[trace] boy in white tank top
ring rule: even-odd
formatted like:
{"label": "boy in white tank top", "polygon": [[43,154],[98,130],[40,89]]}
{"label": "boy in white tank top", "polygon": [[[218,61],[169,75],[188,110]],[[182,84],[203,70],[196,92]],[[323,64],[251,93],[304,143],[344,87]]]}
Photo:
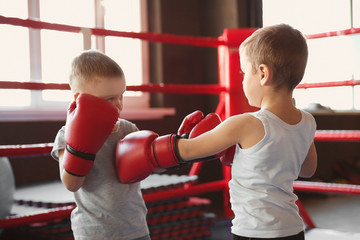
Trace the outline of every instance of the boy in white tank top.
{"label": "boy in white tank top", "polygon": [[293,91],[303,78],[308,56],[308,50],[305,38],[299,31],[285,24],[258,29],[242,43],[239,50],[242,74],[244,75],[243,84],[243,89],[250,105],[261,109],[257,112],[231,116],[212,130],[192,139],[179,139],[177,143],[179,156],[185,160],[195,159],[218,153],[236,144],[236,150],[232,167],[232,179],[229,183],[230,191],[230,200],[235,217],[233,221],[232,232],[235,239],[289,239],[293,240],[304,239],[304,225],[295,202],[298,198],[293,192],[293,181],[299,177],[311,177],[315,172],[317,165],[317,156],[315,146],[313,141],[316,129],[315,119],[310,114],[296,108],[292,101]]}

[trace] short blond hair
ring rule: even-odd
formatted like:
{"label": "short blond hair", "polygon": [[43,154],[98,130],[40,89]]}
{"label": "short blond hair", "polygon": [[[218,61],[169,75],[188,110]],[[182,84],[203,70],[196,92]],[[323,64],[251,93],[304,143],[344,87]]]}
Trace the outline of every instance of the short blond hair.
{"label": "short blond hair", "polygon": [[304,75],[308,57],[308,49],[305,37],[301,32],[286,24],[279,24],[258,29],[240,45],[240,51],[245,51],[244,53],[247,55],[255,71],[260,64],[267,64],[273,71],[276,88],[280,88],[286,86],[289,90],[293,90],[301,81]]}
{"label": "short blond hair", "polygon": [[96,81],[101,78],[112,77],[124,77],[123,71],[119,65],[112,59],[106,55],[98,51],[94,50],[88,50],[83,52],[78,56],[73,59],[69,78],[69,82],[72,92],[77,92],[82,84],[87,84],[92,83]]}

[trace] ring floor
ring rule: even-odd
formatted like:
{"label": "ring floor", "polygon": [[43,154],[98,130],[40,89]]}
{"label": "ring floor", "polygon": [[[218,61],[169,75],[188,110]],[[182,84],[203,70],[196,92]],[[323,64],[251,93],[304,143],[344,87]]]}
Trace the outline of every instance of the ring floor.
{"label": "ring floor", "polygon": [[[332,194],[305,194],[300,197],[303,204],[310,215],[316,226],[316,228],[306,232],[306,240],[346,240],[360,240],[360,228],[358,227],[360,222],[360,195]],[[231,220],[224,220],[218,212],[215,210],[217,217],[214,221],[211,228],[211,235],[205,239],[216,240],[223,240],[232,239],[230,228],[231,228]],[[171,186],[180,182],[191,181],[195,179],[180,179],[181,177],[168,176],[166,181],[170,187]],[[51,198],[53,194],[49,194],[49,191],[42,188],[47,186],[36,186],[40,192],[45,194],[39,194],[37,197],[41,199]],[[30,196],[31,189],[24,189],[16,195],[21,199],[26,199],[26,196]],[[155,186],[153,181],[149,186],[145,185],[143,186],[147,191],[151,191],[160,187],[164,187],[162,183],[161,186]],[[67,194],[61,194],[61,198],[57,195],[56,199],[59,201],[65,202],[69,201]],[[57,189],[53,187],[51,188],[54,192]],[[37,200],[36,198],[32,197],[31,200]],[[21,213],[25,213],[22,209]]]}
{"label": "ring floor", "polygon": [[[316,226],[315,230],[306,231],[306,240],[360,240],[360,230],[359,226],[360,220],[360,196],[358,195],[317,194],[315,195],[311,195],[301,198],[302,202]],[[230,232],[231,222],[230,220],[217,220],[214,225],[210,239],[213,240],[231,240],[232,236]]]}

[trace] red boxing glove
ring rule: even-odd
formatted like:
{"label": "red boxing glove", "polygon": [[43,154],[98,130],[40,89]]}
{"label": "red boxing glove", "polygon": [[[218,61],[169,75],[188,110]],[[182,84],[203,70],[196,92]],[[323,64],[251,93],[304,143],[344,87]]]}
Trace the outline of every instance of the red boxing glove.
{"label": "red boxing glove", "polygon": [[[206,132],[211,130],[221,123],[222,121],[218,114],[214,113],[210,113],[204,118],[195,126],[193,128],[189,135],[189,139],[194,138],[201,135]],[[219,158],[224,154],[226,150],[214,155],[199,159],[193,160],[190,162],[195,162],[209,160],[214,160]]]}
{"label": "red boxing glove", "polygon": [[173,134],[159,137],[159,135],[151,131],[144,130],[131,133],[126,136],[121,140],[118,143],[116,151],[116,168],[120,182],[126,184],[137,182],[142,180],[149,176],[155,169],[162,168],[169,168],[180,165],[184,162],[178,155],[177,151],[176,142],[177,135]]}
{"label": "red boxing glove", "polygon": [[[193,128],[191,132],[190,131],[189,139],[194,138],[214,128],[221,123],[221,118],[215,113],[210,113],[195,126]],[[194,161],[212,160],[220,158],[220,160],[224,165],[232,167],[233,160],[235,153],[236,145],[233,145],[223,151],[212,156],[207,157],[204,159],[199,159]]]}
{"label": "red boxing glove", "polygon": [[89,173],[93,165],[96,154],[100,149],[112,131],[119,116],[118,109],[113,105],[105,100],[99,98],[88,94],[80,94],[75,101],[71,103],[68,110],[65,131],[65,136],[66,148],[63,157],[62,163],[65,170],[69,173],[76,176],[84,176]]}
{"label": "red boxing glove", "polygon": [[222,154],[224,155],[220,156],[220,160],[223,165],[227,166],[232,167],[233,161],[235,154],[236,149],[236,145],[234,145],[230,147],[221,153],[224,153]]}
{"label": "red boxing glove", "polygon": [[[155,170],[161,168],[166,169],[185,165],[192,162],[199,161],[218,159],[220,156],[212,156],[207,158],[197,159],[193,161],[184,161],[179,155],[177,149],[177,141],[178,135],[172,134],[159,137],[156,133],[149,131],[137,131],[129,134],[119,141],[116,150],[116,168],[120,182],[125,183],[132,183],[140,181],[144,179],[148,176]],[[180,127],[180,129],[187,129],[183,131],[179,131],[179,133],[185,133],[191,128],[190,137],[195,137],[203,133],[212,129],[222,122],[220,118],[217,114],[212,113],[208,115],[200,121],[197,120],[199,115],[196,113],[196,118],[192,118],[183,121],[185,125],[189,126],[188,122],[199,122],[194,127]],[[192,119],[197,119],[194,121],[190,120]]]}
{"label": "red boxing glove", "polygon": [[211,130],[221,123],[222,122],[221,119],[218,114],[214,113],[211,113],[209,114],[195,125],[190,132],[189,137],[190,138],[194,138],[206,132]]}
{"label": "red boxing glove", "polygon": [[[203,113],[199,110],[197,110],[190,114],[185,117],[180,126],[178,130],[178,134],[179,136],[188,135],[191,131],[204,117]],[[185,136],[186,139],[189,136]]]}

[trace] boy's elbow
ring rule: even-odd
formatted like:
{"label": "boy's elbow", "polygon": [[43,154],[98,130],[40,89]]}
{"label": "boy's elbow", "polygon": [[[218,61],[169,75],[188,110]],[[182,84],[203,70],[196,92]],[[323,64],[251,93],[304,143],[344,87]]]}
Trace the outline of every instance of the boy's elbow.
{"label": "boy's elbow", "polygon": [[304,178],[308,178],[312,177],[315,173],[316,172],[316,168],[314,169],[310,169],[302,170],[299,175],[300,177]]}
{"label": "boy's elbow", "polygon": [[308,178],[312,177],[315,173],[317,168],[317,159],[315,158],[316,159],[310,162],[310,163],[308,162],[302,166],[299,176],[304,178]]}
{"label": "boy's elbow", "polygon": [[317,168],[317,154],[316,149],[314,143],[311,144],[313,145],[311,145],[307,155],[302,165],[301,170],[299,174],[300,177],[308,178],[312,177],[315,173]]}

